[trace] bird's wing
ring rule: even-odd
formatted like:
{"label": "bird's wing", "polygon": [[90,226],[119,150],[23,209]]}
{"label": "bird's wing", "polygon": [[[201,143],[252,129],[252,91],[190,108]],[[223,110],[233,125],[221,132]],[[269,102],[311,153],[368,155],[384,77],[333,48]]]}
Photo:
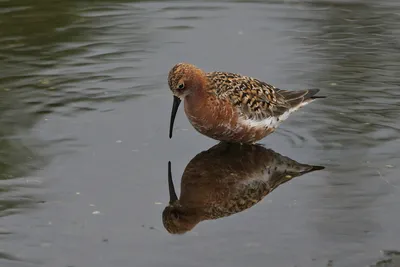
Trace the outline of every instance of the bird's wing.
{"label": "bird's wing", "polygon": [[210,89],[217,97],[229,99],[232,104],[237,107],[242,116],[248,119],[260,121],[273,117],[278,117],[293,108],[297,108],[317,97],[312,97],[320,90],[316,89],[290,91],[277,88],[267,83],[254,78],[233,73],[221,72],[212,72],[207,74],[210,84]]}
{"label": "bird's wing", "polygon": [[277,89],[273,86],[256,79],[238,74],[222,72],[212,72],[207,75],[210,82],[210,89],[220,98],[225,98],[229,99],[232,105],[236,106],[241,114],[248,119],[263,120],[275,116],[280,116],[292,106],[278,93],[280,89]]}

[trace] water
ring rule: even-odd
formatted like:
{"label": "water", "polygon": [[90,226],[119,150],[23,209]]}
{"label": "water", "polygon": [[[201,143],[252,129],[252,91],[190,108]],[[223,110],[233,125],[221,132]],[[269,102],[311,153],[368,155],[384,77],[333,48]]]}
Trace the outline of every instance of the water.
{"label": "water", "polygon": [[[400,201],[398,121],[399,103],[400,30],[399,19],[400,6],[396,0],[376,1],[208,1],[200,2],[106,1],[20,1],[0,1],[0,266],[11,266],[210,266],[398,266]],[[253,76],[287,89],[318,88],[329,98],[312,103],[287,120],[278,131],[261,142],[265,147],[301,163],[326,166],[324,170],[306,174],[281,185],[250,209],[221,219],[203,221],[185,235],[170,235],[163,226],[162,212],[168,203],[167,162],[171,161],[178,194],[181,175],[189,161],[199,153],[212,147],[216,142],[195,132],[181,110],[176,118],[174,137],[168,140],[168,127],[172,98],[167,86],[167,73],[174,64],[181,61],[193,63],[206,70],[224,70]]]}

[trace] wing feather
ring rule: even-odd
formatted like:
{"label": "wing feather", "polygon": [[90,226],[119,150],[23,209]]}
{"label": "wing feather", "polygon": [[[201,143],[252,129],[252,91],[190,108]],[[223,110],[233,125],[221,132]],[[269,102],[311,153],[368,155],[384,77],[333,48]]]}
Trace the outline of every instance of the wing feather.
{"label": "wing feather", "polygon": [[271,85],[254,78],[238,74],[222,72],[214,72],[206,74],[210,81],[211,89],[217,97],[229,99],[233,105],[237,107],[239,111],[245,118],[260,121],[272,117],[279,116],[291,108],[290,104],[285,99],[281,94],[276,94],[277,88]]}

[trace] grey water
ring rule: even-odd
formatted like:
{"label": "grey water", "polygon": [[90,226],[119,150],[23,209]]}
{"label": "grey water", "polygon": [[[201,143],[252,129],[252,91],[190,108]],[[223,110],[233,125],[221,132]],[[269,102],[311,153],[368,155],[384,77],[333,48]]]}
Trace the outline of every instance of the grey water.
{"label": "grey water", "polygon": [[[3,0],[0,4],[0,266],[9,267],[41,266],[83,267],[156,266],[272,266],[276,267],[299,266],[400,266],[400,143],[399,139],[400,85],[400,4],[397,0],[217,1],[140,1],[106,0],[95,1]],[[181,109],[177,115],[173,139],[167,138],[172,98],[167,82],[168,70],[180,61],[190,62],[207,71],[219,70],[240,73],[258,78],[284,89],[319,88],[328,98],[313,102],[290,117],[277,131],[260,142],[264,146],[301,163],[326,166],[324,170],[303,175],[284,184],[248,210],[221,219],[204,221],[184,235],[171,235],[164,228],[160,214],[168,203],[167,162],[171,161],[176,186],[179,193],[180,177],[189,161],[199,153],[215,145],[215,141],[199,134],[191,126]]]}

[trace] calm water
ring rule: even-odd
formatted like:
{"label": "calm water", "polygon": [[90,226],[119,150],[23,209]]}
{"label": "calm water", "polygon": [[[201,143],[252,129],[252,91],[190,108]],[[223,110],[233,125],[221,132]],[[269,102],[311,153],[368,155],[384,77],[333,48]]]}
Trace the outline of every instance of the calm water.
{"label": "calm water", "polygon": [[[320,0],[310,1],[228,1],[216,2],[90,1],[10,0],[0,2],[0,263],[4,267],[45,266],[103,267],[116,266],[272,266],[276,267],[349,266],[399,266],[400,234],[400,160],[399,121],[400,103],[400,5],[397,0],[367,1]],[[206,70],[224,70],[254,76],[283,88],[296,89],[308,87],[319,88],[329,98],[315,102],[291,117],[274,134],[261,141],[265,147],[301,163],[326,166],[325,170],[309,173],[283,184],[250,209],[222,219],[203,221],[185,235],[170,235],[162,225],[162,212],[168,203],[167,162],[171,160],[174,181],[179,195],[180,178],[190,160],[199,153],[212,147],[216,142],[195,132],[181,110],[177,116],[174,138],[168,140],[168,127],[172,98],[167,86],[167,73],[174,64],[181,61],[191,62]]]}

